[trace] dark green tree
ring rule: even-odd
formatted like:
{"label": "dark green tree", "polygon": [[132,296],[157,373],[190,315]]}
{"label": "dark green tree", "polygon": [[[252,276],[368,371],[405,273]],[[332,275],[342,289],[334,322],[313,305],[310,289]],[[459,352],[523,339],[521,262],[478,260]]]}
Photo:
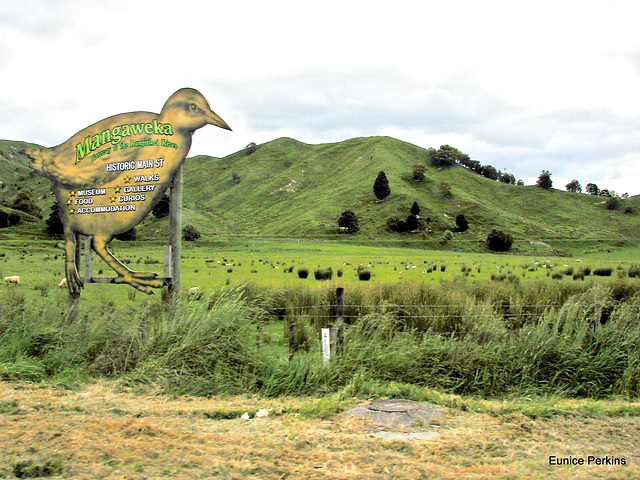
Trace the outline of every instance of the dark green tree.
{"label": "dark green tree", "polygon": [[600,191],[599,187],[596,184],[592,183],[588,183],[585,188],[586,193],[587,193],[591,195],[599,195]]}
{"label": "dark green tree", "polygon": [[405,222],[405,229],[410,232],[413,231],[418,230],[420,226],[417,216],[412,214],[408,216]]}
{"label": "dark green tree", "polygon": [[152,209],[152,214],[157,218],[164,218],[170,215],[170,197],[165,193],[158,202]]}
{"label": "dark green tree", "polygon": [[378,200],[382,200],[388,197],[391,193],[388,180],[384,172],[385,171],[380,171],[375,181],[373,186],[373,190],[375,195]]}
{"label": "dark green tree", "polygon": [[12,208],[26,213],[35,217],[42,218],[42,212],[31,196],[27,190],[21,190],[18,194],[11,207]]}
{"label": "dark green tree", "polygon": [[502,252],[510,250],[513,243],[513,240],[511,236],[503,232],[493,229],[491,233],[487,237],[486,242],[488,247],[491,251]]}
{"label": "dark green tree", "polygon": [[499,178],[499,174],[497,170],[491,165],[485,165],[481,167],[480,172],[481,175],[492,180],[498,180]]}
{"label": "dark green tree", "polygon": [[49,216],[45,222],[47,226],[46,231],[47,235],[52,238],[60,238],[63,234],[63,226],[60,215],[60,209],[57,200],[52,206]]}
{"label": "dark green tree", "polygon": [[253,153],[257,150],[257,146],[255,142],[251,142],[245,147],[245,151],[247,155],[249,155]]}
{"label": "dark green tree", "polygon": [[356,234],[359,230],[358,220],[354,212],[348,210],[343,212],[338,220],[338,224],[341,233]]}
{"label": "dark green tree", "polygon": [[432,152],[430,160],[431,166],[437,168],[444,168],[449,167],[455,165],[464,154],[455,148],[448,145],[442,145],[438,150]]}
{"label": "dark green tree", "polygon": [[417,202],[414,201],[410,211],[412,215],[418,216],[420,212],[420,208]]}
{"label": "dark green tree", "polygon": [[455,222],[456,222],[455,232],[460,232],[460,233],[464,232],[468,230],[469,226],[468,222],[466,218],[463,214],[461,214],[456,216]]}
{"label": "dark green tree", "polygon": [[568,192],[577,193],[581,193],[582,191],[582,187],[578,180],[574,179],[568,183],[565,187]]}
{"label": "dark green tree", "polygon": [[516,180],[514,175],[510,173],[504,172],[499,172],[499,178],[498,180],[502,183],[510,184],[514,185],[516,184]]}
{"label": "dark green tree", "polygon": [[544,169],[538,178],[537,182],[536,182],[539,187],[548,190],[552,188],[553,181],[552,183],[551,176],[552,174],[548,171]]}

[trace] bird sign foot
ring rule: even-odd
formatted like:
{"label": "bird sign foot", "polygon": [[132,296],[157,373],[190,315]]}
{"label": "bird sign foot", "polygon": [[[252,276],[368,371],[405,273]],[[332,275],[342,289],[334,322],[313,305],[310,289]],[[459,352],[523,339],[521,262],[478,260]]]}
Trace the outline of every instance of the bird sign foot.
{"label": "bird sign foot", "polygon": [[130,274],[133,278],[137,279],[150,280],[154,279],[158,277],[158,274],[154,272],[143,272],[131,271]]}
{"label": "bird sign foot", "polygon": [[[152,288],[162,288],[164,285],[164,281],[160,279],[137,278],[129,274],[124,275],[126,276],[119,276],[114,279],[112,283],[121,284],[129,284],[134,288],[142,292],[150,295],[154,294]],[[140,273],[145,273],[143,272],[137,272]]]}
{"label": "bird sign foot", "polygon": [[83,282],[80,278],[75,266],[75,264],[66,264],[65,275],[66,280],[67,278],[67,286],[70,296],[75,297],[79,297],[81,288],[83,288]]}

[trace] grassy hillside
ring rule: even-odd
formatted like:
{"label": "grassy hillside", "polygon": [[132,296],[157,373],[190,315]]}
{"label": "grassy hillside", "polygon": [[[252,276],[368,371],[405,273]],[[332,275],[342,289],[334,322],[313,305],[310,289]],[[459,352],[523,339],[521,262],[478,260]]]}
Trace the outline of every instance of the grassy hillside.
{"label": "grassy hillside", "polygon": [[[635,242],[639,239],[640,219],[637,214],[605,210],[602,198],[554,190],[546,191],[534,186],[522,187],[497,183],[458,166],[442,170],[427,167],[425,181],[419,184],[411,180],[413,165],[428,165],[429,158],[427,150],[392,138],[373,137],[353,139],[333,144],[309,145],[285,137],[259,146],[256,152],[249,155],[242,151],[221,159],[203,156],[195,157],[185,163],[185,206],[199,216],[212,219],[207,229],[222,233],[235,233],[297,237],[335,237],[339,214],[348,208],[358,215],[361,228],[358,240],[388,243],[422,243],[438,248],[444,229],[454,223],[455,215],[464,214],[471,224],[469,232],[455,235],[454,248],[479,249],[488,232],[494,227],[512,234],[516,240],[514,247],[523,251],[549,248],[535,242],[544,242],[561,251],[593,245]],[[421,206],[420,217],[431,218],[431,234],[393,234],[387,231],[386,222],[390,217],[406,218],[414,200]],[[372,189],[374,180],[381,169],[389,179],[391,196],[383,202],[377,202]],[[630,199],[623,205],[638,209],[638,199]],[[451,196],[444,196],[445,184],[449,184]]]}
{"label": "grassy hillside", "polygon": [[[192,157],[184,163],[184,224],[194,224],[208,239],[210,235],[333,239],[379,244],[422,246],[439,249],[444,229],[454,225],[455,215],[464,214],[470,224],[469,232],[454,235],[454,240],[444,248],[483,251],[486,234],[494,228],[510,233],[515,239],[515,251],[569,252],[637,242],[640,238],[640,199],[634,198],[625,201],[622,210],[612,211],[604,209],[603,198],[557,190],[546,191],[534,186],[522,187],[502,184],[485,178],[458,166],[441,170],[429,166],[429,155],[426,149],[388,137],[354,138],[333,144],[308,145],[289,138],[282,138],[260,145],[254,153],[237,152],[221,159],[207,156]],[[18,153],[25,143],[2,141],[0,145],[0,204],[9,206],[20,188],[28,188],[47,217],[52,200],[49,194],[50,182],[29,171]],[[387,231],[386,224],[390,217],[406,219],[414,200],[421,206],[420,217],[431,219],[431,233],[394,234]],[[337,233],[337,220],[343,210],[352,210],[358,215],[361,230],[359,234],[348,238]],[[149,218],[139,228],[139,235],[145,238],[161,237],[167,229],[167,221]],[[390,197],[379,203],[373,193],[373,182],[381,169],[386,173],[391,189]],[[427,165],[425,182],[417,183],[411,180],[414,165]],[[632,207],[634,213],[623,213],[626,206]]]}

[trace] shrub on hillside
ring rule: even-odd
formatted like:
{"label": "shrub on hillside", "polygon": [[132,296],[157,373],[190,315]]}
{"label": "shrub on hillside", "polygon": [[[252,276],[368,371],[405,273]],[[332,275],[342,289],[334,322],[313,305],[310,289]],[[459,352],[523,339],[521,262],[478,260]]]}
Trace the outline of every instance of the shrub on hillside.
{"label": "shrub on hillside", "polygon": [[621,205],[620,199],[616,197],[609,197],[605,203],[605,208],[608,210],[616,210],[620,209]]}
{"label": "shrub on hillside", "polygon": [[5,228],[13,226],[18,224],[22,221],[20,215],[14,212],[8,213],[0,210],[0,228]]}
{"label": "shrub on hillside", "polygon": [[395,217],[390,219],[387,222],[387,227],[389,231],[396,233],[401,233],[406,232],[407,228],[406,227],[406,222]]}
{"label": "shrub on hillside", "polygon": [[494,229],[487,237],[486,241],[488,248],[492,251],[500,252],[509,251],[513,243],[513,240],[511,236],[503,232]]}
{"label": "shrub on hillside", "polygon": [[197,228],[192,225],[186,225],[183,229],[183,240],[188,241],[194,241],[200,238],[201,236],[200,232],[197,229]]}
{"label": "shrub on hillside", "polygon": [[391,194],[388,180],[384,171],[380,171],[374,183],[373,187],[373,191],[376,197],[379,201],[383,200]]}
{"label": "shrub on hillside", "polygon": [[455,221],[456,225],[454,231],[460,233],[466,232],[468,230],[469,226],[468,222],[465,216],[461,214],[457,215]]}
{"label": "shrub on hillside", "polygon": [[543,170],[539,176],[537,181],[536,182],[536,183],[539,187],[544,189],[549,190],[552,188],[553,181],[551,179],[551,175],[552,175],[549,171],[545,170]]}
{"label": "shrub on hillside", "polygon": [[164,218],[170,215],[170,197],[165,193],[158,202],[152,209],[152,214],[157,218]]}
{"label": "shrub on hillside", "polygon": [[359,231],[359,227],[358,220],[354,212],[348,210],[343,212],[338,220],[339,232],[341,233],[354,234]]}
{"label": "shrub on hillside", "polygon": [[12,208],[21,211],[38,218],[42,218],[42,211],[35,202],[30,195],[27,190],[22,190],[24,191],[19,192],[11,207]]}

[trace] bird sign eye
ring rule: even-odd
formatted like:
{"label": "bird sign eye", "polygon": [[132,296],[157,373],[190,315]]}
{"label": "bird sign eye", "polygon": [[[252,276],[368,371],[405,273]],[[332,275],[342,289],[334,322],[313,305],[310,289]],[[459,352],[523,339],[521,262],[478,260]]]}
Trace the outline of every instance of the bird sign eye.
{"label": "bird sign eye", "polygon": [[199,110],[198,106],[194,103],[190,103],[192,104],[189,104],[189,108],[190,112],[195,113],[197,113]]}

